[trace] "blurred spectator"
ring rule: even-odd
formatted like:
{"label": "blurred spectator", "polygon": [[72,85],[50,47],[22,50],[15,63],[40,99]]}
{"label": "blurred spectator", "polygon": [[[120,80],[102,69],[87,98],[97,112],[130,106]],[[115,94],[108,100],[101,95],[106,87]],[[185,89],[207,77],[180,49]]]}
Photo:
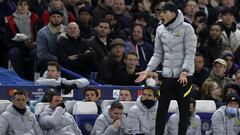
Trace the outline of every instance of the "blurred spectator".
{"label": "blurred spectator", "polygon": [[61,65],[62,66],[85,77],[89,77],[92,70],[93,71],[95,68],[95,53],[91,47],[87,46],[87,44],[83,41],[82,40],[80,35],[81,33],[78,26],[75,22],[72,22],[68,24],[66,31],[66,33],[62,33],[62,34],[58,36],[57,42],[57,46],[58,60]]}
{"label": "blurred spectator", "polygon": [[7,17],[7,25],[6,38],[8,46],[12,48],[10,50],[8,53],[8,58],[10,61],[16,73],[21,77],[26,79],[33,80],[34,65],[34,61],[36,50],[35,48],[36,44],[35,43],[37,30],[36,29],[36,25],[38,20],[38,16],[34,13],[29,11],[29,5],[28,0],[19,0],[17,4],[17,9],[12,15]]}
{"label": "blurred spectator", "polygon": [[113,84],[116,85],[123,85],[134,86],[139,85],[139,83],[135,83],[134,79],[135,80],[136,80],[138,76],[138,75],[134,74],[141,71],[139,67],[137,65],[138,61],[137,54],[134,52],[129,52],[131,53],[127,53],[124,59],[125,66],[121,67],[123,68],[118,68],[114,74],[113,80]]}
{"label": "blurred spectator", "polygon": [[76,5],[75,7],[76,3],[80,0],[63,0],[64,5],[68,12],[70,12],[74,17],[75,19],[77,16],[78,15]]}
{"label": "blurred spectator", "polygon": [[10,15],[16,11],[16,7],[15,3],[11,0],[0,0],[0,29],[3,25],[4,26],[5,23],[4,18],[5,17]]}
{"label": "blurred spectator", "polygon": [[97,77],[98,82],[106,84],[112,84],[113,80],[113,76],[114,77],[116,72],[120,69],[124,67],[125,67],[124,58],[124,50],[125,44],[124,40],[120,38],[117,38],[113,40],[112,41],[110,44],[111,48],[110,55],[110,59],[109,57],[105,57],[102,61],[102,62],[99,67],[98,72],[98,79]]}
{"label": "blurred spectator", "polygon": [[239,67],[238,65],[234,63],[234,59],[233,52],[228,50],[224,51],[222,53],[222,58],[226,61],[227,67],[226,69],[225,76],[230,78],[235,79],[235,74],[238,69],[239,71]]}
{"label": "blurred spectator", "polygon": [[100,115],[102,112],[101,106],[99,105],[98,101],[100,97],[98,90],[92,87],[87,87],[86,89],[85,87],[84,94],[84,102],[95,102],[98,109],[98,114]]}
{"label": "blurred spectator", "polygon": [[224,102],[226,100],[226,96],[231,93],[235,93],[240,96],[240,84],[239,84],[235,82],[232,82],[228,83],[226,86],[225,84],[224,91],[224,96],[223,94],[224,98]]}
{"label": "blurred spectator", "polygon": [[12,100],[12,104],[7,107],[7,110],[0,115],[0,134],[3,135],[25,135],[29,134],[34,135],[43,135],[36,118],[35,116],[29,109],[26,105],[28,105],[26,103],[28,99],[27,97],[27,93],[25,91],[19,90],[13,94]]}
{"label": "blurred spectator", "polygon": [[240,70],[238,70],[235,74],[235,82],[236,82],[240,84]]}
{"label": "blurred spectator", "polygon": [[153,42],[154,44],[154,39],[152,39],[154,29],[158,26],[151,26],[148,19],[146,15],[142,13],[137,13],[139,14],[135,14],[134,17],[134,24],[136,25],[138,24],[143,26],[144,30],[143,32],[144,38],[145,41],[152,44]]}
{"label": "blurred spectator", "polygon": [[218,7],[215,8],[215,10],[218,15],[218,18],[220,14],[220,17],[222,13],[221,13],[223,10],[227,8],[232,9],[232,10],[234,14],[234,16],[238,17],[236,16],[238,16],[239,6],[239,2],[236,0],[220,0],[219,3]]}
{"label": "blurred spectator", "polygon": [[47,1],[49,0],[29,0],[29,8],[30,6],[29,10],[35,13],[39,16],[41,16],[46,9],[48,8],[49,4]]}
{"label": "blurred spectator", "polygon": [[210,75],[204,82],[205,83],[207,83],[209,81],[214,81],[218,84],[222,91],[221,92],[223,95],[223,90],[225,85],[233,80],[230,78],[225,77],[226,68],[227,64],[226,64],[225,60],[224,60],[220,58],[219,58],[215,60],[212,65],[213,65],[213,67],[212,71]]}
{"label": "blurred spectator", "polygon": [[76,22],[79,26],[79,28],[81,32],[81,38],[84,40],[88,40],[92,38],[96,35],[95,28],[94,30],[92,22],[93,18],[90,11],[84,7],[83,7],[79,9],[78,12],[78,19],[77,17]]}
{"label": "blurred spectator", "polygon": [[223,29],[222,36],[221,34],[223,44],[226,46],[230,47],[233,51],[234,53],[240,45],[240,30],[237,28],[236,19],[234,15],[234,11],[231,9],[229,8],[225,8],[221,13],[222,17],[221,15],[222,22],[219,22],[219,24],[221,24]]}
{"label": "blurred spectator", "polygon": [[61,78],[61,76],[60,67],[58,63],[54,62],[48,62],[47,71],[45,71],[44,75],[36,80],[36,84],[39,85],[46,85],[54,87],[58,87],[64,89],[64,92],[65,94],[70,93],[72,89],[85,87],[85,86],[89,85],[89,81],[87,79],[83,78],[72,80],[68,80],[65,78]]}
{"label": "blurred spectator", "polygon": [[102,20],[98,23],[98,24],[96,28],[97,34],[95,37],[88,42],[88,45],[93,48],[93,49],[96,54],[96,58],[97,66],[100,66],[101,62],[102,61],[104,57],[109,57],[110,48],[109,44],[109,40],[108,36],[110,32],[111,28],[111,26],[110,22],[104,19]]}
{"label": "blurred spectator", "polygon": [[114,101],[111,105],[111,107],[103,112],[97,119],[94,125],[93,129],[91,133],[91,135],[102,135],[100,134],[109,135],[122,135],[128,133],[127,129],[128,131],[127,124],[128,126],[127,120],[125,115],[123,115],[123,105],[118,101]]}
{"label": "blurred spectator", "polygon": [[220,57],[222,52],[226,47],[223,45],[221,36],[222,30],[221,26],[220,25],[216,23],[211,26],[210,27],[209,37],[208,38],[200,51],[205,57],[205,67],[209,68],[210,69],[212,68],[212,64],[214,60]]}
{"label": "blurred spectator", "polygon": [[205,13],[201,11],[199,11],[195,13],[194,19],[192,23],[192,25],[195,31],[195,33],[198,37],[198,41],[197,50],[198,51],[203,47],[203,43],[204,44],[208,37],[208,31],[207,22],[207,18]]}
{"label": "blurred spectator", "polygon": [[[194,62],[195,66],[195,71],[193,75],[193,84],[196,84],[201,90],[201,87],[203,83],[209,76],[210,75],[210,71],[206,68],[204,66],[205,59],[203,55],[199,53],[198,52],[195,56]],[[198,93],[195,94],[200,95],[200,93],[196,94]]]}
{"label": "blurred spectator", "polygon": [[131,90],[127,88],[122,88],[121,90],[120,88],[119,97],[119,101],[132,101],[132,99]]}
{"label": "blurred spectator", "polygon": [[45,10],[41,17],[41,18],[43,25],[47,25],[48,24],[50,20],[51,12],[54,10],[60,10],[58,11],[62,12],[63,16],[63,19],[62,23],[63,25],[67,25],[70,21],[71,22],[75,21],[75,19],[72,13],[67,11],[66,6],[65,8],[64,4],[62,0],[50,0],[49,6],[47,10]]}
{"label": "blurred spectator", "polygon": [[72,115],[65,111],[65,106],[63,101],[63,97],[57,93],[51,97],[51,101],[49,106],[44,108],[43,113],[42,111],[39,117],[39,124],[46,135],[48,134],[51,135],[55,134],[62,135],[71,134],[78,135],[82,135],[81,130],[79,129],[77,124],[74,119]]}
{"label": "blurred spectator", "polygon": [[129,129],[132,134],[135,133],[139,133],[147,135],[155,135],[155,124],[156,120],[157,102],[157,92],[151,87],[144,87],[143,91],[142,96],[138,97],[138,98],[135,105],[130,108],[127,117],[129,125]]}
{"label": "blurred spectator", "polygon": [[229,94],[226,99],[226,105],[218,109],[213,115],[211,121],[212,121],[211,128],[213,134],[216,135],[221,135],[219,134],[226,135],[239,135],[240,131],[239,117],[240,111],[239,106],[240,108],[240,98],[238,95],[234,94]]}
{"label": "blurred spectator", "polygon": [[206,20],[207,25],[211,25],[215,23],[217,19],[217,16],[214,9],[210,4],[209,2],[211,1],[207,0],[198,0],[199,10],[200,11],[204,12],[206,15],[207,22]]}
{"label": "blurred spectator", "polygon": [[[195,111],[196,103],[195,99],[191,98],[190,99],[190,111],[191,115],[188,117],[190,117],[190,121],[187,131],[186,135],[201,135],[201,118],[197,115]],[[171,115],[166,126],[165,132],[168,133],[165,135],[177,135],[178,131],[178,130],[177,126],[178,128],[179,118],[179,111],[177,111],[177,112]]]}
{"label": "blurred spectator", "polygon": [[204,82],[201,89],[202,93],[201,98],[203,100],[214,100],[216,104],[217,108],[221,106],[223,101],[223,95],[221,91],[223,91],[223,89],[221,89],[221,87],[216,83],[218,82],[212,81],[208,81]]}
{"label": "blurred spectator", "polygon": [[160,86],[159,74],[156,72],[150,72],[147,77],[145,81],[146,85],[149,86],[153,87],[158,86]]}
{"label": "blurred spectator", "polygon": [[119,24],[117,18],[117,14],[116,16],[113,12],[109,12],[105,14],[104,18],[110,22],[111,24],[111,31],[109,35],[109,38],[112,39],[119,38],[123,38],[124,40],[128,39],[130,32],[128,28],[126,29],[121,29],[118,24]]}
{"label": "blurred spectator", "polygon": [[125,29],[129,30],[132,24],[132,17],[125,13],[126,6],[125,4],[125,0],[114,0],[113,3],[112,9],[114,14],[116,15],[118,28],[121,29]]}
{"label": "blurred spectator", "polygon": [[48,25],[44,26],[42,29],[41,28],[37,34],[36,44],[37,46],[37,57],[38,69],[41,73],[45,71],[46,67],[46,63],[49,61],[57,61],[57,49],[56,44],[57,36],[64,32],[65,32],[66,27],[63,25],[62,24],[63,18],[63,14],[61,11],[57,10],[52,10],[49,15],[50,15],[49,21]]}
{"label": "blurred spectator", "polygon": [[100,0],[97,5],[92,12],[94,20],[92,21],[94,21],[94,25],[100,24],[99,23],[99,21],[103,19],[105,14],[109,12],[112,12],[112,8],[114,0]]}
{"label": "blurred spectator", "polygon": [[134,24],[132,35],[131,33],[131,37],[127,43],[126,41],[126,44],[125,53],[134,52],[136,52],[138,60],[139,60],[139,65],[141,69],[145,69],[146,68],[149,61],[153,54],[154,50],[153,46],[144,39],[144,29],[142,25],[138,24],[136,24],[135,26]]}
{"label": "blurred spectator", "polygon": [[184,10],[184,21],[189,23],[192,24],[194,20],[195,13],[199,10],[197,2],[194,0],[189,0],[185,3]]}

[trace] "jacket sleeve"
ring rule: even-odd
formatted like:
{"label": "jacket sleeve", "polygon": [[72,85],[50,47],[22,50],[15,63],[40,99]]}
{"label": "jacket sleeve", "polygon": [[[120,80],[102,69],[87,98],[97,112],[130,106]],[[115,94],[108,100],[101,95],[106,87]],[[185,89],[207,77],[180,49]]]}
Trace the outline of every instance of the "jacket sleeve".
{"label": "jacket sleeve", "polygon": [[197,117],[197,121],[198,125],[197,130],[195,135],[201,135],[201,118],[199,117]]}
{"label": "jacket sleeve", "polygon": [[72,120],[74,123],[73,124],[73,128],[76,134],[77,135],[82,135],[82,133],[77,124],[72,116],[71,115]]}
{"label": "jacket sleeve", "polygon": [[38,85],[46,85],[56,87],[56,86],[60,86],[61,84],[61,82],[56,80],[57,79],[51,79],[39,78],[38,81],[37,79],[35,83]]}
{"label": "jacket sleeve", "polygon": [[176,113],[172,115],[171,115],[168,121],[167,126],[167,131],[169,134],[170,135],[177,135],[178,133],[178,125],[179,121],[178,117],[179,117]]}
{"label": "jacket sleeve", "polygon": [[34,129],[35,134],[39,135],[43,135],[43,133],[40,127],[39,126],[39,125],[35,116],[36,115],[33,115],[34,119],[33,127]]}
{"label": "jacket sleeve", "polygon": [[224,135],[228,134],[226,133],[226,129],[225,127],[227,123],[224,122],[224,118],[223,114],[219,111],[217,111],[213,114],[212,119],[212,131],[214,135]]}
{"label": "jacket sleeve", "polygon": [[128,126],[130,131],[134,131],[138,133],[139,132],[140,133],[141,132],[140,129],[140,124],[138,118],[139,120],[137,113],[138,113],[135,108],[137,106],[134,106],[130,108],[128,114],[127,118],[128,122]]}
{"label": "jacket sleeve", "polygon": [[62,119],[61,120],[62,115],[66,112],[65,111],[62,107],[57,107],[51,115],[48,113],[44,111],[41,114],[39,118],[39,122],[42,127],[46,129],[51,129],[56,127],[60,124]]}
{"label": "jacket sleeve", "polygon": [[56,56],[51,54],[52,53],[49,53],[48,47],[48,43],[46,37],[43,36],[45,36],[43,32],[43,31],[40,30],[37,34],[36,44],[37,48],[37,57],[41,59],[39,60],[45,59],[50,60],[57,61],[57,57]]}
{"label": "jacket sleeve", "polygon": [[0,135],[6,135],[6,133],[8,129],[8,120],[7,122],[6,117],[5,119],[2,113],[0,116],[0,127],[1,131],[0,129]]}
{"label": "jacket sleeve", "polygon": [[110,125],[107,127],[104,123],[106,122],[105,119],[97,119],[93,128],[93,132],[92,135],[113,135],[118,133],[118,129],[114,127],[112,126],[114,125]]}
{"label": "jacket sleeve", "polygon": [[194,30],[191,25],[188,24],[186,28],[185,34],[184,37],[183,46],[184,44],[184,59],[183,63],[182,70],[185,70],[193,72],[194,71],[190,71],[193,69],[194,65],[194,59],[196,51],[197,40],[195,35]]}
{"label": "jacket sleeve", "polygon": [[62,78],[62,83],[70,85],[75,83],[79,89],[80,88],[85,87],[89,85],[89,81],[85,78],[83,78],[72,80],[67,80]]}
{"label": "jacket sleeve", "polygon": [[163,60],[163,48],[160,36],[162,35],[160,35],[161,27],[163,26],[159,26],[157,29],[155,40],[154,48],[154,52],[153,55],[150,60],[147,66],[146,72],[147,71],[151,71],[157,68],[157,67]]}

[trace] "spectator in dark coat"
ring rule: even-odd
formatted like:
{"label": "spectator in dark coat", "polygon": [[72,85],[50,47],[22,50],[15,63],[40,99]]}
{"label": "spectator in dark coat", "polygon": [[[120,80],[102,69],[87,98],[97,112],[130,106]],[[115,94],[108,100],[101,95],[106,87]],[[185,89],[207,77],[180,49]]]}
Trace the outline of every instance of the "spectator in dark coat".
{"label": "spectator in dark coat", "polygon": [[104,20],[101,20],[98,24],[96,28],[97,34],[95,37],[88,42],[88,45],[92,47],[96,54],[96,58],[97,66],[99,66],[99,65],[103,59],[105,57],[109,57],[109,53],[110,49],[108,36],[110,32],[111,26],[110,22],[106,20],[102,19]]}
{"label": "spectator in dark coat", "polygon": [[124,50],[125,44],[124,40],[120,38],[116,38],[110,43],[111,49],[110,53],[110,57],[105,57],[99,67],[98,76],[98,82],[106,84],[112,84],[113,78],[116,75],[114,75],[117,71],[118,70],[124,67],[125,67],[124,58]]}
{"label": "spectator in dark coat", "polygon": [[89,77],[91,72],[92,70],[93,72],[94,66],[95,54],[91,47],[87,46],[86,43],[81,40],[80,31],[78,25],[74,22],[72,22],[68,24],[66,31],[66,33],[61,33],[63,34],[59,35],[57,44],[58,48],[58,60],[60,64],[64,67],[85,77]]}
{"label": "spectator in dark coat", "polygon": [[138,75],[134,74],[141,71],[139,67],[137,66],[138,60],[137,54],[133,52],[129,52],[131,53],[127,53],[125,58],[124,61],[126,65],[122,68],[117,70],[113,79],[113,84],[116,85],[125,85],[134,86],[139,85],[139,83],[135,83],[134,80],[137,79]]}
{"label": "spectator in dark coat", "polygon": [[111,8],[113,4],[113,0],[100,0],[98,4],[94,10],[92,12],[94,20],[94,25],[96,25],[100,22],[99,21],[103,19],[104,15],[108,12],[112,12],[112,8]]}
{"label": "spectator in dark coat", "polygon": [[153,54],[154,49],[152,44],[148,43],[144,38],[144,29],[142,25],[138,24],[136,24],[133,28],[132,36],[126,44],[125,53],[132,52],[136,52],[138,60],[139,60],[139,65],[141,69],[145,69],[146,68],[149,61]]}
{"label": "spectator in dark coat", "polygon": [[[204,66],[204,62],[205,60],[203,55],[198,53],[195,56],[195,61],[194,59],[195,67],[195,71],[193,75],[193,84],[196,84],[201,90],[201,87],[203,83],[208,77],[210,75],[210,71],[206,68]],[[200,94],[201,94],[199,90],[196,94],[195,92],[194,95],[197,95],[197,99],[200,99]]]}
{"label": "spectator in dark coat", "polygon": [[210,27],[210,31],[209,36],[206,42],[203,47],[200,51],[204,56],[205,58],[205,67],[209,68],[210,70],[212,67],[212,65],[213,61],[221,56],[221,52],[225,49],[225,47],[222,43],[221,35],[222,29],[220,25],[219,24],[215,24]]}
{"label": "spectator in dark coat", "polygon": [[231,78],[235,79],[235,74],[237,71],[238,69],[239,71],[239,67],[238,65],[234,63],[234,59],[233,52],[229,50],[224,51],[222,53],[222,57],[226,62],[227,66],[225,74],[225,76]]}

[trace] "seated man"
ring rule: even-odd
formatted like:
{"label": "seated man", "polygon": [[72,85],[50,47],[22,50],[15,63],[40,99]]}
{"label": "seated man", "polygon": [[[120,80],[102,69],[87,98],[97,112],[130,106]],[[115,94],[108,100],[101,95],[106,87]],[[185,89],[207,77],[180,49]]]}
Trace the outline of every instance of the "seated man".
{"label": "seated man", "polygon": [[48,85],[54,87],[55,87],[59,86],[65,90],[64,93],[68,93],[71,92],[72,89],[85,87],[85,86],[89,85],[89,81],[87,79],[83,78],[72,80],[68,80],[65,78],[61,78],[60,65],[58,63],[54,62],[48,62],[47,67],[47,71],[45,71],[44,75],[37,80],[36,79],[36,84],[41,85]]}
{"label": "seated man", "polygon": [[120,102],[116,101],[114,101],[111,105],[110,109],[109,109],[104,112],[98,117],[93,128],[91,135],[123,135],[127,133],[127,121],[125,115],[123,115],[123,106]]}
{"label": "seated man", "polygon": [[97,89],[92,87],[87,87],[86,89],[85,87],[84,94],[84,101],[87,102],[95,102],[98,109],[98,114],[101,114],[102,110],[100,105],[98,103],[99,98],[99,94]]}
{"label": "seated man", "polygon": [[43,112],[40,115],[39,120],[39,124],[41,127],[45,135],[82,135],[82,133],[75,121],[72,115],[65,111],[65,105],[64,105],[62,96],[57,93],[56,93],[52,96],[51,101],[49,107],[44,108]]}
{"label": "seated man", "polygon": [[157,94],[155,90],[151,87],[145,87],[143,91],[143,92],[142,96],[138,97],[137,102],[136,100],[136,105],[133,106],[129,109],[128,116],[129,129],[131,132],[132,133],[143,133],[146,135],[155,135],[155,122],[156,118],[157,102]]}
{"label": "seated man", "polygon": [[119,93],[119,101],[132,101],[132,98],[130,89],[126,88],[122,88]]}
{"label": "seated man", "polygon": [[212,119],[212,122],[211,129],[214,135],[239,135],[240,131],[240,122],[239,118],[240,110],[239,111],[240,103],[240,98],[237,94],[233,93],[230,94],[226,96],[226,105],[218,109],[213,115],[211,121]]}
{"label": "seated man", "polygon": [[[185,135],[201,135],[201,120],[199,116],[195,113],[195,109],[196,103],[195,99],[191,98],[190,99],[190,114],[191,112],[190,118],[190,122],[187,130],[187,134]],[[170,116],[170,117],[167,124],[165,132],[166,132],[166,135],[177,135],[178,133],[179,114],[178,110],[177,112]]]}
{"label": "seated man", "polygon": [[7,110],[0,115],[0,135],[28,135],[26,134],[33,135],[41,135],[43,134],[39,126],[35,116],[26,106],[28,105],[26,103],[28,99],[27,97],[27,93],[23,91],[19,90],[21,91],[18,91],[13,94],[12,103],[12,104],[8,106]]}

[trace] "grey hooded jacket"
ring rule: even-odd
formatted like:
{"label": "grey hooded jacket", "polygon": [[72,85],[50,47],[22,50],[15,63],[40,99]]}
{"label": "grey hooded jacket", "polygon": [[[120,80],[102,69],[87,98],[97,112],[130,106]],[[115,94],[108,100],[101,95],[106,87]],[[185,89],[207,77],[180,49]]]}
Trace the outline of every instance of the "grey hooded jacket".
{"label": "grey hooded jacket", "polygon": [[141,101],[141,97],[138,97],[137,102],[136,100],[136,105],[132,106],[129,110],[127,119],[128,119],[129,126],[129,130],[133,131],[137,133],[144,133],[146,135],[155,135],[155,125],[157,109],[157,101],[154,106],[149,109],[142,104]]}
{"label": "grey hooded jacket", "polygon": [[39,126],[35,116],[27,107],[27,111],[22,115],[14,109],[12,104],[10,104],[7,108],[7,110],[0,115],[0,135],[41,135],[43,134]]}
{"label": "grey hooded jacket", "polygon": [[[178,133],[179,116],[179,111],[177,111],[177,112],[170,116],[170,117],[166,126],[165,132],[164,135],[177,135]],[[195,113],[190,117],[190,125],[188,126],[187,133],[186,135],[201,135],[201,120],[199,116]]]}
{"label": "grey hooded jacket", "polygon": [[161,62],[163,67],[162,70],[162,76],[167,77],[169,77],[178,78],[183,70],[189,71],[188,72],[188,74],[191,75],[194,73],[194,59],[196,50],[197,40],[195,35],[194,30],[190,24],[184,22],[184,18],[182,13],[179,9],[178,11],[178,15],[173,23],[166,27],[164,25],[160,25],[157,29],[156,31],[155,44],[154,53],[149,63],[148,64],[146,71],[151,71],[157,68],[157,67]]}
{"label": "grey hooded jacket", "polygon": [[113,126],[114,121],[111,117],[109,113],[109,110],[110,109],[106,110],[99,116],[98,117],[96,121],[92,131],[91,134],[92,135],[123,135],[127,133],[128,132],[127,125],[127,120],[125,115],[122,116],[121,121],[121,127],[119,128],[118,129]]}
{"label": "grey hooded jacket", "polygon": [[51,107],[46,107],[40,115],[39,120],[39,124],[43,131],[44,135],[82,135],[82,133],[75,121],[72,115],[67,112],[61,107],[56,107],[54,111]]}
{"label": "grey hooded jacket", "polygon": [[[239,135],[240,131],[240,116],[236,117],[231,117],[227,116],[225,112],[226,106],[222,106],[214,113],[211,120],[212,120],[212,122],[211,129],[214,135]],[[240,114],[240,110],[239,108],[239,113],[237,114]]]}

